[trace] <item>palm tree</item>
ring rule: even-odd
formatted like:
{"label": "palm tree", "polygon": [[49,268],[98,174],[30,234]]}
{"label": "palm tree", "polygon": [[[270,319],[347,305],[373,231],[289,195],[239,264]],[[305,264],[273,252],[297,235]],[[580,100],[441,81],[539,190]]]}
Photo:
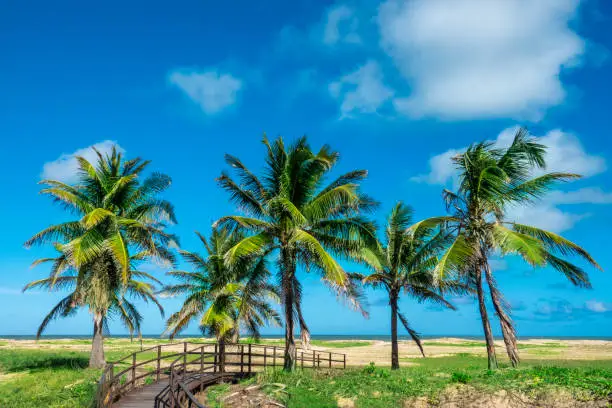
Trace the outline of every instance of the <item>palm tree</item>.
{"label": "palm tree", "polygon": [[199,325],[203,333],[215,336],[220,345],[221,371],[223,369],[225,342],[237,343],[240,335],[240,329],[244,328],[256,339],[260,338],[260,327],[269,324],[281,325],[280,317],[270,304],[269,300],[278,301],[278,295],[275,287],[269,283],[270,273],[267,267],[265,255],[243,260],[230,267],[224,261],[225,254],[238,242],[244,238],[242,234],[225,229],[213,228],[209,239],[197,233],[206,251],[206,256],[193,252],[179,251],[183,258],[194,268],[194,272],[182,271],[172,271],[168,274],[180,280],[180,283],[166,286],[162,292],[166,296],[184,295],[186,298],[180,310],[168,318],[166,332],[172,338],[182,331],[193,320],[199,317]]}
{"label": "palm tree", "polygon": [[293,370],[295,363],[294,319],[302,320],[299,287],[296,274],[299,264],[307,270],[314,270],[322,274],[324,282],[336,291],[347,295],[354,306],[358,307],[357,293],[348,275],[332,255],[351,258],[367,243],[375,241],[375,226],[360,216],[360,212],[373,208],[375,203],[359,191],[358,183],[368,175],[363,169],[344,174],[325,186],[324,178],[338,161],[339,155],[325,145],[315,154],[303,136],[287,149],[281,137],[270,143],[265,136],[263,142],[267,150],[266,167],[261,179],[254,174],[236,157],[226,155],[226,162],[235,169],[239,178],[238,183],[224,173],[218,180],[220,184],[230,195],[244,215],[222,217],[216,225],[247,230],[251,233],[227,252],[225,259],[230,266],[243,258],[275,251],[278,255],[278,278],[280,283],[285,325],[285,343],[284,364],[285,370]]}
{"label": "palm tree", "polygon": [[82,157],[75,157],[79,165],[79,180],[74,186],[55,180],[44,180],[40,183],[47,186],[40,191],[80,218],[51,226],[36,234],[25,243],[27,248],[33,245],[52,244],[62,253],[53,263],[48,287],[53,288],[67,270],[73,270],[76,277],[74,293],[78,295],[78,299],[72,299],[75,305],[87,305],[93,315],[94,327],[90,367],[104,367],[103,330],[108,313],[112,312],[115,302],[120,301],[133,284],[138,285],[134,278],[142,273],[134,273],[132,266],[135,261],[152,261],[174,264],[174,257],[167,247],[176,244],[176,238],[164,231],[167,224],[176,222],[172,205],[168,202],[158,198],[158,194],[168,188],[171,182],[169,177],[155,172],[141,182],[140,176],[150,162],[138,158],[125,161],[114,147],[110,155],[103,155],[96,149],[97,161],[95,165]]}
{"label": "palm tree", "polygon": [[[45,317],[37,331],[37,340],[43,334],[50,322],[60,317],[66,317],[73,316],[81,308],[85,307],[93,314],[102,309],[106,310],[100,322],[94,320],[95,327],[93,331],[108,332],[108,322],[110,318],[118,316],[123,325],[129,330],[130,336],[137,334],[140,338],[141,334],[140,326],[143,318],[129,298],[155,303],[158,307],[162,316],[164,312],[155,295],[155,287],[152,283],[162,283],[147,272],[132,269],[138,264],[138,259],[131,258],[130,281],[125,286],[109,284],[107,272],[102,268],[93,267],[76,270],[65,253],[61,252],[56,258],[43,258],[34,262],[33,266],[45,263],[52,263],[51,273],[48,277],[28,283],[23,290],[40,289],[52,292],[57,291],[70,290],[69,294],[59,301]],[[98,359],[104,362],[103,336],[95,336],[92,345],[92,352],[90,358],[90,366],[99,368]]]}
{"label": "palm tree", "polygon": [[497,368],[497,364],[491,328],[486,307],[483,275],[487,283],[494,309],[499,318],[506,349],[512,365],[516,366],[519,362],[515,328],[508,309],[490,268],[489,259],[492,255],[518,255],[535,268],[549,266],[563,274],[573,284],[580,287],[590,287],[587,272],[563,258],[569,256],[578,256],[597,268],[601,268],[583,248],[555,233],[508,220],[507,209],[512,206],[526,205],[537,201],[557,183],[579,178],[578,174],[554,172],[532,177],[534,172],[545,168],[545,157],[546,147],[538,143],[523,129],[519,129],[509,147],[501,148],[489,142],[483,142],[472,145],[463,153],[452,159],[459,172],[459,187],[457,193],[445,190],[443,194],[450,215],[428,219],[416,224],[411,230],[439,225],[443,225],[454,237],[441,257],[434,271],[438,281],[449,274],[457,274],[476,288],[480,313],[487,346],[489,369]]}
{"label": "palm tree", "polygon": [[384,242],[379,242],[374,250],[366,249],[362,260],[373,270],[372,274],[363,278],[363,283],[376,288],[382,288],[387,291],[391,309],[392,369],[398,369],[399,365],[397,324],[399,320],[420,349],[421,353],[425,356],[419,335],[415,330],[411,328],[405,315],[400,312],[398,303],[401,291],[421,302],[428,301],[455,310],[454,306],[443,298],[443,293],[448,292],[455,294],[462,294],[466,292],[465,286],[453,281],[443,281],[439,285],[435,284],[432,272],[436,264],[438,254],[447,240],[447,236],[444,232],[437,229],[419,229],[417,234],[412,233],[409,228],[412,221],[412,209],[400,202],[394,206],[387,220]]}

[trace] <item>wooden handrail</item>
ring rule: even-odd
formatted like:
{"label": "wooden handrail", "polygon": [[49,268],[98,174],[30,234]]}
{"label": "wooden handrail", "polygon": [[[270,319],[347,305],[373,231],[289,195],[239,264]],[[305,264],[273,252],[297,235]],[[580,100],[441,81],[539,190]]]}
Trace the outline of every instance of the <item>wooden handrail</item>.
{"label": "wooden handrail", "polygon": [[[193,397],[194,390],[201,389],[210,384],[209,380],[216,381],[223,378],[235,379],[250,375],[261,369],[275,368],[283,365],[283,351],[276,346],[257,344],[225,344],[221,348],[218,343],[206,342],[176,342],[155,346],[132,353],[116,361],[107,364],[101,375],[96,396],[96,407],[107,408],[112,406],[113,402],[133,389],[139,387],[149,377],[157,381],[168,378],[168,387],[157,396],[155,406],[175,408],[185,403],[198,408],[206,408]],[[346,354],[323,351],[296,349],[295,356],[297,366],[303,369],[324,367],[329,368],[346,368]],[[156,357],[140,361],[137,356],[155,350]],[[153,370],[143,373],[137,369],[150,364],[155,365]],[[161,350],[172,347],[180,347],[182,345],[182,351],[170,350],[170,353],[164,355]],[[121,369],[115,373],[116,367]],[[234,370],[239,366],[239,372]],[[208,380],[203,379],[206,375]]]}

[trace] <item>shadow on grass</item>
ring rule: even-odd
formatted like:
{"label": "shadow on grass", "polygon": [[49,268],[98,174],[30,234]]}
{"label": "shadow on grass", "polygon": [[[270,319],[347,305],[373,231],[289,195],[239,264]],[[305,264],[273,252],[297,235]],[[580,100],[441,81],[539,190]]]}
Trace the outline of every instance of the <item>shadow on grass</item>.
{"label": "shadow on grass", "polygon": [[35,350],[0,350],[0,371],[9,372],[14,372],[39,369],[59,369],[63,368],[70,369],[80,369],[87,368],[89,360],[87,353],[69,352],[62,352]]}

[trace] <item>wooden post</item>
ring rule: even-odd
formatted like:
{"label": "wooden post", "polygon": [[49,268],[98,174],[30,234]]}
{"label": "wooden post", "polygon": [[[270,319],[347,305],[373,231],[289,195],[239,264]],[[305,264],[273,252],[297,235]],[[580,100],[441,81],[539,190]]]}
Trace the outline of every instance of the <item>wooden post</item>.
{"label": "wooden post", "polygon": [[252,366],[251,368],[252,362],[252,345],[250,342],[248,345],[248,373],[250,374],[252,371]]}
{"label": "wooden post", "polygon": [[304,353],[302,352],[300,352],[301,356],[301,367],[303,370],[304,366]]}
{"label": "wooden post", "polygon": [[331,353],[328,353],[329,364],[329,368],[333,367],[332,366]]}
{"label": "wooden post", "polygon": [[218,357],[218,345],[219,344],[215,343],[214,348],[213,367],[213,372],[217,373]]}
{"label": "wooden post", "polygon": [[240,372],[243,373],[244,371],[244,345],[241,345],[240,360]]}
{"label": "wooden post", "polygon": [[133,353],[132,356],[132,379],[131,383],[133,388],[135,386],[136,368],[136,353]]}
{"label": "wooden post", "polygon": [[200,372],[201,374],[204,370],[204,346],[202,346],[201,349],[201,357]]}
{"label": "wooden post", "polygon": [[346,369],[346,354],[344,354],[343,357],[343,368]]}
{"label": "wooden post", "polygon": [[158,345],[157,348],[157,369],[156,380],[158,381],[160,380],[161,368],[161,345]]}
{"label": "wooden post", "polygon": [[184,342],[184,346],[183,363],[183,374],[184,376],[187,370],[187,342]]}
{"label": "wooden post", "polygon": [[320,368],[320,364],[321,362],[320,358],[320,354],[321,353],[317,354],[317,367]]}
{"label": "wooden post", "polygon": [[109,373],[110,371],[109,380],[109,387],[107,393],[108,397],[108,401],[109,407],[112,407],[113,398],[113,394],[114,372],[114,364],[110,362],[110,366]]}
{"label": "wooden post", "polygon": [[264,353],[263,360],[264,372],[266,371],[267,365],[267,348],[268,347],[264,346]]}
{"label": "wooden post", "polygon": [[314,369],[315,365],[315,350],[313,350],[312,353],[312,366]]}
{"label": "wooden post", "polygon": [[277,355],[276,351],[277,347],[275,346],[273,346],[273,366],[275,370],[276,366],[276,353]]}

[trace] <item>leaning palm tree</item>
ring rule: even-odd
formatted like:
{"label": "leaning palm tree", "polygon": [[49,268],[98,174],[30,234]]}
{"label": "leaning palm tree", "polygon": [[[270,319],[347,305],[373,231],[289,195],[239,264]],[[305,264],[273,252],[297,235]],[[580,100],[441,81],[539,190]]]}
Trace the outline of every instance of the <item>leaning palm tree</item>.
{"label": "leaning palm tree", "polygon": [[421,228],[416,235],[409,228],[412,222],[412,209],[400,202],[392,210],[387,220],[384,242],[379,242],[374,249],[365,249],[363,260],[374,272],[363,278],[363,283],[376,288],[382,288],[387,291],[391,310],[391,332],[392,348],[391,355],[392,369],[399,369],[398,338],[398,319],[418,346],[423,356],[425,356],[419,334],[409,325],[408,320],[399,310],[399,297],[402,292],[420,302],[428,301],[455,310],[454,306],[444,298],[444,293],[461,294],[466,293],[465,286],[454,281],[444,281],[436,286],[432,272],[437,260],[437,256],[447,241],[448,235],[436,228],[429,229]]}
{"label": "leaning palm tree", "polygon": [[262,178],[257,177],[236,157],[226,155],[226,162],[237,171],[238,182],[225,173],[218,179],[220,184],[230,195],[244,215],[222,217],[216,225],[246,230],[251,233],[226,253],[225,259],[229,266],[241,259],[272,252],[278,254],[278,277],[280,284],[285,324],[285,343],[284,364],[285,370],[293,370],[295,363],[294,319],[303,320],[297,274],[298,266],[321,273],[325,282],[336,291],[347,295],[352,305],[358,307],[358,294],[348,275],[332,255],[351,258],[365,245],[375,240],[375,226],[360,216],[361,212],[372,208],[376,204],[360,192],[358,183],[368,174],[362,170],[348,172],[325,186],[324,178],[338,161],[339,155],[324,145],[317,154],[313,152],[303,136],[287,149],[281,137],[270,143],[265,136],[263,142],[267,150],[266,166]]}
{"label": "leaning palm tree", "polygon": [[95,164],[82,157],[75,157],[79,165],[77,183],[72,185],[56,180],[44,180],[40,183],[47,186],[40,191],[80,218],[48,227],[26,241],[26,247],[38,244],[53,244],[61,253],[61,263],[54,262],[50,278],[53,284],[68,266],[78,275],[76,291],[80,297],[87,298],[94,320],[94,328],[90,366],[95,367],[104,366],[103,337],[104,322],[113,304],[115,294],[127,292],[133,279],[132,261],[153,261],[172,264],[175,258],[168,248],[176,242],[175,237],[165,232],[166,224],[175,222],[174,210],[169,202],[159,199],[158,195],[170,186],[171,179],[163,174],[155,173],[141,181],[141,175],[149,163],[138,158],[125,161],[114,147],[111,154],[105,155],[96,150],[97,160]]}
{"label": "leaning palm tree", "polygon": [[[94,322],[95,326],[94,333],[108,332],[108,321],[114,317],[118,317],[121,322],[128,330],[131,336],[137,334],[140,338],[142,317],[135,305],[130,299],[141,300],[145,302],[151,302],[158,306],[162,317],[164,312],[155,295],[155,288],[154,283],[161,284],[158,280],[148,273],[134,269],[139,260],[132,258],[131,262],[130,281],[125,285],[114,285],[109,282],[109,276],[103,268],[95,267],[91,268],[83,267],[78,270],[72,265],[65,253],[61,253],[55,258],[45,258],[35,261],[34,265],[45,263],[52,263],[51,273],[48,277],[31,282],[24,287],[24,291],[32,289],[43,289],[51,292],[68,290],[69,294],[59,301],[44,318],[37,331],[37,340],[43,334],[50,322],[58,318],[73,316],[80,308],[85,308],[93,315],[101,314],[103,319]],[[103,338],[101,334],[93,338],[90,366],[98,366],[97,359],[104,361]],[[102,356],[97,355],[98,350]]]}
{"label": "leaning palm tree", "polygon": [[533,177],[534,172],[545,168],[545,157],[546,147],[540,144],[524,130],[519,129],[509,147],[501,148],[489,142],[483,142],[472,145],[463,153],[452,159],[459,172],[459,185],[457,193],[445,190],[443,194],[450,215],[428,219],[410,228],[415,234],[419,229],[442,225],[455,236],[441,257],[434,271],[435,277],[439,280],[450,274],[456,274],[475,286],[487,348],[489,369],[497,368],[497,364],[492,333],[486,305],[483,275],[488,287],[494,309],[499,318],[507,352],[513,367],[519,363],[516,334],[509,310],[495,281],[489,262],[491,255],[518,255],[535,268],[549,266],[563,274],[573,284],[580,287],[590,287],[588,276],[584,270],[563,258],[569,256],[578,256],[597,268],[601,268],[583,248],[555,233],[532,226],[524,225],[508,219],[507,210],[512,206],[526,205],[537,201],[557,183],[580,178],[578,174],[554,172]]}
{"label": "leaning palm tree", "polygon": [[269,301],[278,301],[278,295],[275,287],[269,283],[270,273],[267,267],[265,256],[259,256],[241,261],[230,267],[224,262],[225,253],[244,237],[240,233],[214,227],[209,238],[197,233],[206,251],[205,256],[189,251],[179,251],[185,261],[193,267],[194,271],[172,271],[167,274],[180,280],[180,283],[166,286],[162,292],[166,296],[187,296],[179,311],[169,317],[165,333],[172,338],[182,331],[190,322],[199,319],[199,328],[206,334],[213,335],[220,344],[221,370],[223,367],[225,342],[238,343],[241,329],[245,329],[253,338],[260,339],[260,328],[265,325],[281,325],[280,317],[271,305]]}

